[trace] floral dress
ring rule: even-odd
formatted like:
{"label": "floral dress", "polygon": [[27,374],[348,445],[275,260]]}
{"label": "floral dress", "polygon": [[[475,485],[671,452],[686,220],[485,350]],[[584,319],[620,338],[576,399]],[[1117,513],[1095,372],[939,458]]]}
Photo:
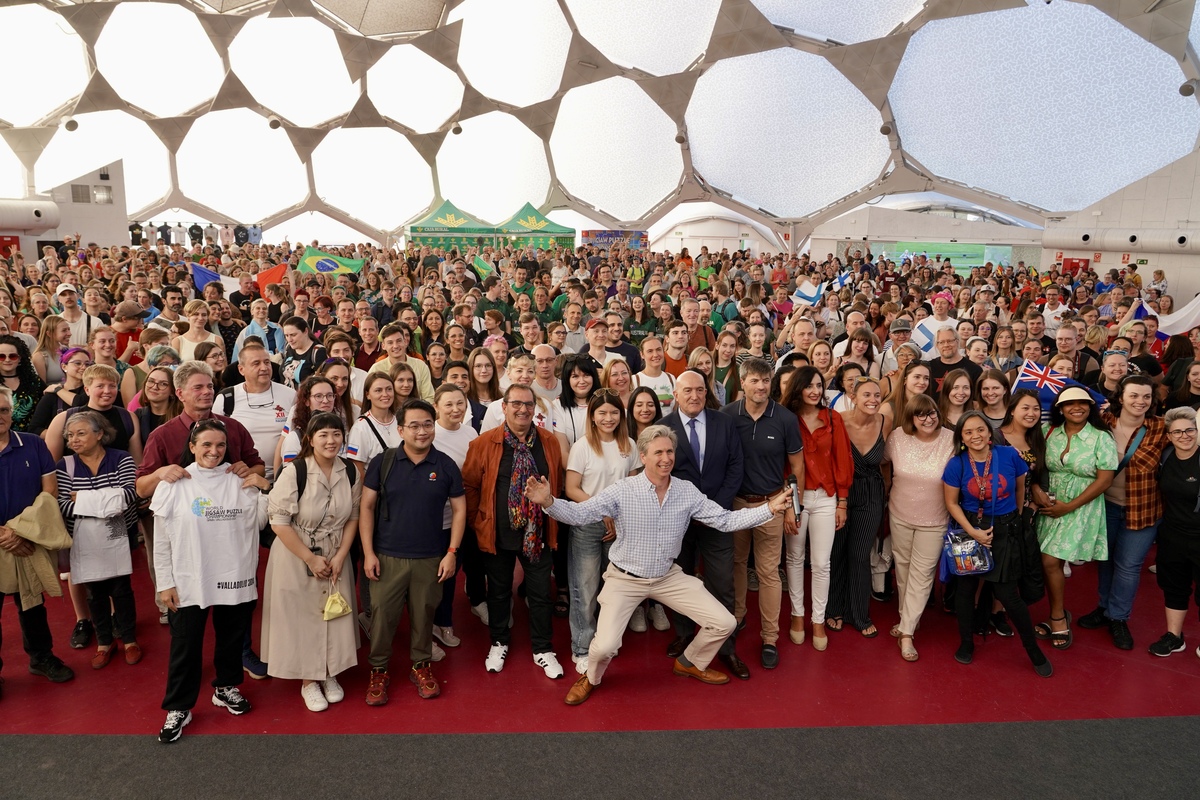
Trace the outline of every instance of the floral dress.
{"label": "floral dress", "polygon": [[[1081,495],[1094,480],[1099,470],[1116,471],[1119,461],[1115,442],[1111,434],[1086,424],[1081,431],[1071,438],[1069,452],[1066,432],[1061,426],[1048,430],[1046,456],[1050,487],[1049,491],[1055,493],[1058,501],[1068,502]],[[1038,523],[1038,539],[1043,553],[1065,560],[1108,560],[1107,532],[1104,499],[1102,493],[1086,505],[1064,516],[1057,518],[1042,516]]]}

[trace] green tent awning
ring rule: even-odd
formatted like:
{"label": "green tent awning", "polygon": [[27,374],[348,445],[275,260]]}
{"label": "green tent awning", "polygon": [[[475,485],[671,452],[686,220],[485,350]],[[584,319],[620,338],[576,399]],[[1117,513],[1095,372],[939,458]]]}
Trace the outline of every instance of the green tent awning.
{"label": "green tent awning", "polygon": [[434,211],[422,219],[409,225],[407,232],[410,239],[417,244],[426,244],[438,247],[459,247],[475,245],[478,238],[483,236],[490,244],[497,232],[496,228],[471,217],[446,200]]}
{"label": "green tent awning", "polygon": [[554,246],[573,247],[576,231],[571,228],[555,223],[539,212],[530,203],[526,203],[519,212],[505,222],[497,226],[497,235],[521,245],[531,245],[540,249]]}

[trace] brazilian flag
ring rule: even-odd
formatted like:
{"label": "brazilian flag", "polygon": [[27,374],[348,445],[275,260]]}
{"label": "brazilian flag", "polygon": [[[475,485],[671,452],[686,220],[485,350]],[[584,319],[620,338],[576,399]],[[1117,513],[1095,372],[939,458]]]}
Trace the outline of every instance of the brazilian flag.
{"label": "brazilian flag", "polygon": [[365,261],[361,259],[355,260],[338,257],[311,247],[306,247],[296,271],[302,272],[328,274],[360,273],[364,265]]}

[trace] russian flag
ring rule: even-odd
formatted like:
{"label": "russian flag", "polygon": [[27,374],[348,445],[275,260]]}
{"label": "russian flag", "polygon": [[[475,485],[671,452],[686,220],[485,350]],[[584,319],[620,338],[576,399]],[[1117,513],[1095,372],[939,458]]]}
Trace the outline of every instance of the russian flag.
{"label": "russian flag", "polygon": [[346,449],[347,455],[351,456],[355,456],[359,453],[359,448],[354,445],[347,445]]}

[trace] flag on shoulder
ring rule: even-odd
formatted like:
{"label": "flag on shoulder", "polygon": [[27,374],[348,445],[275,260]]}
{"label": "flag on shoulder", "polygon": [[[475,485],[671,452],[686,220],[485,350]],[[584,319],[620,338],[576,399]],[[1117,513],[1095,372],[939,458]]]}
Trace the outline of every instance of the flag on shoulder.
{"label": "flag on shoulder", "polygon": [[1046,366],[1042,366],[1031,360],[1025,360],[1019,371],[1013,386],[1014,390],[1019,389],[1031,389],[1037,391],[1044,420],[1048,418],[1050,409],[1060,393],[1066,388],[1071,387],[1083,388],[1092,398],[1099,408],[1108,402],[1104,396],[1073,379]]}

